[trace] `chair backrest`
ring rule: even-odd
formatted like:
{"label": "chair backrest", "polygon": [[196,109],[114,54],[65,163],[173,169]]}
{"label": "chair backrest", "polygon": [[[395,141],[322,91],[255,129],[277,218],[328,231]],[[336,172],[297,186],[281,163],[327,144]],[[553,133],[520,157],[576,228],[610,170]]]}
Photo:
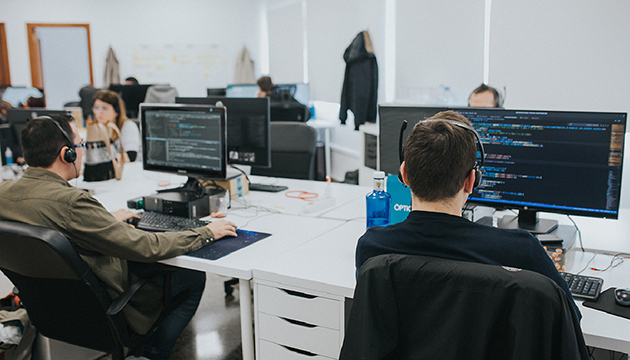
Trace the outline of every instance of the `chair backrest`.
{"label": "chair backrest", "polygon": [[178,95],[176,88],[169,85],[153,85],[148,87],[144,101],[146,103],[175,103],[175,100]]}
{"label": "chair backrest", "polygon": [[41,227],[16,222],[0,221],[0,269],[19,290],[19,295],[33,324],[40,333],[50,338],[85,347],[112,353],[120,347],[119,338],[127,336],[125,319],[120,315],[110,316],[105,313],[112,299],[84,261],[80,257],[67,238],[57,231]]}
{"label": "chair backrest", "polygon": [[258,175],[302,179],[314,179],[315,173],[314,169],[316,150],[316,140],[317,134],[315,129],[303,123],[295,122],[271,122],[270,127],[271,149],[271,168],[263,168],[253,167],[251,171],[252,175]]}
{"label": "chair backrest", "polygon": [[588,353],[573,305],[562,289],[549,278],[534,272],[491,265],[419,256],[391,254],[370,258],[360,269],[340,359],[487,359],[539,360],[548,359],[588,359]]}

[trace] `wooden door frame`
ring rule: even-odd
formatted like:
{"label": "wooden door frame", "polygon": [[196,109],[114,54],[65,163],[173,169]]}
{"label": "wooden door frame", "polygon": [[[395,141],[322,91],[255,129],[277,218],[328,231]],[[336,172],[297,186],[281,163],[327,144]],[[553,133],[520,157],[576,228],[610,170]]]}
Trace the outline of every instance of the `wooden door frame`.
{"label": "wooden door frame", "polygon": [[36,35],[36,29],[40,27],[82,27],[86,29],[87,35],[87,40],[90,75],[90,85],[94,85],[93,77],[91,45],[89,24],[56,24],[34,23],[27,23],[27,35],[28,39],[32,86],[36,88],[42,89],[44,88],[40,46],[39,42]]}
{"label": "wooden door frame", "polygon": [[0,86],[10,86],[11,84],[9,64],[8,55],[8,50],[6,38],[6,32],[5,28],[4,23],[0,23]]}

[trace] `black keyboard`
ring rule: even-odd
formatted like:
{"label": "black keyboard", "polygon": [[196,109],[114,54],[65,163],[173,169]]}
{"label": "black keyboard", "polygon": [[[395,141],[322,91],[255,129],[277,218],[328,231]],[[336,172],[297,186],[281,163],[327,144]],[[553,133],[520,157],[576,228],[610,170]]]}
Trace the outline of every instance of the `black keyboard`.
{"label": "black keyboard", "polygon": [[172,215],[152,212],[141,212],[136,214],[141,218],[129,221],[129,222],[133,224],[139,229],[147,231],[159,232],[170,231],[182,231],[200,227],[207,225],[209,221],[194,219]]}
{"label": "black keyboard", "polygon": [[574,297],[579,298],[590,299],[594,300],[597,299],[601,291],[603,284],[603,279],[601,278],[582,275],[579,275],[563,272],[560,273],[567,283],[571,292]]}
{"label": "black keyboard", "polygon": [[249,190],[252,191],[279,192],[282,191],[289,189],[288,188],[287,186],[279,185],[273,185],[257,183],[250,183],[249,186]]}

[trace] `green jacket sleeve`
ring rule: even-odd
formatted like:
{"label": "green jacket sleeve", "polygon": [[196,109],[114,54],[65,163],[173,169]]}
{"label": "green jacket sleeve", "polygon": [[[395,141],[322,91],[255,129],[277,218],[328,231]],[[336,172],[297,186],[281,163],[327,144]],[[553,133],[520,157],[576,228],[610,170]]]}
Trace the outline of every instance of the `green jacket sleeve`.
{"label": "green jacket sleeve", "polygon": [[152,262],[181,255],[198,249],[214,241],[214,236],[210,228],[204,227],[181,232],[149,233],[134,228],[128,224],[117,220],[95,199],[87,193],[83,193],[76,198],[71,209],[64,215],[64,226],[73,243],[84,249],[102,254],[138,262]]}

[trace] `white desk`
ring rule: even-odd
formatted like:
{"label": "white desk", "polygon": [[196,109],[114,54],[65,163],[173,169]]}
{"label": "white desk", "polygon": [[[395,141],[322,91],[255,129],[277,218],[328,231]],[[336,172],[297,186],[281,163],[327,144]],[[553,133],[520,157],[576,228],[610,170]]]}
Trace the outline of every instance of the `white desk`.
{"label": "white desk", "polygon": [[[352,298],[355,285],[355,276],[354,257],[357,240],[365,232],[365,222],[361,220],[350,221],[331,231],[285,253],[253,271],[255,295],[255,317],[263,316],[263,320],[268,319],[267,309],[260,309],[258,302],[264,302],[264,297],[269,295],[267,287],[297,291],[320,298],[333,299],[343,302],[345,298]],[[583,316],[581,325],[587,345],[626,353],[630,353],[630,320],[582,306],[582,301],[578,300],[578,304]],[[317,343],[324,341],[308,333],[313,329],[297,330],[298,325],[284,325],[295,333],[301,332],[312,339],[306,343],[301,343],[293,337],[284,338],[276,335],[272,341],[291,347],[302,349],[324,356],[330,347],[341,346],[344,331],[342,322],[340,329],[341,338],[328,337],[329,347]],[[605,272],[586,271],[583,273],[604,278],[604,290],[610,287],[630,287],[630,260],[620,266]],[[273,346],[265,338],[266,334],[258,334],[259,328],[267,326],[264,322],[255,328],[258,336],[256,340],[258,359],[264,360],[288,350]],[[568,255],[569,272],[579,272],[595,254],[591,252],[582,253],[577,246]],[[605,268],[610,263],[611,255],[598,254],[588,267]],[[338,306],[336,317],[345,318],[344,311],[349,310],[344,306]],[[257,294],[256,290],[263,287],[264,291]],[[303,315],[294,313],[295,318]],[[304,322],[308,321],[298,318]]]}
{"label": "white desk", "polygon": [[[312,239],[324,235],[345,223],[341,220],[317,216],[355,200],[356,196],[364,197],[367,190],[355,186],[343,184],[328,184],[320,182],[253,177],[253,181],[279,182],[290,187],[290,190],[300,190],[325,195],[325,186],[331,186],[330,193],[335,199],[334,204],[321,210],[309,212],[305,211],[309,202],[275,193],[252,192],[244,199],[234,200],[226,218],[247,230],[271,233],[270,237],[255,243],[217,260],[212,261],[188,256],[181,256],[163,261],[168,264],[212,273],[220,275],[239,278],[240,288],[241,333],[244,359],[254,359],[254,341],[252,323],[250,282],[253,269],[260,267],[272,259]],[[77,182],[78,187],[88,189],[110,212],[125,207],[128,199],[151,194],[158,188],[158,178],[168,177],[171,183],[170,187],[176,187],[185,182],[185,177],[174,175],[170,176],[143,171],[139,162],[125,165],[122,181],[112,180],[97,182]]]}

